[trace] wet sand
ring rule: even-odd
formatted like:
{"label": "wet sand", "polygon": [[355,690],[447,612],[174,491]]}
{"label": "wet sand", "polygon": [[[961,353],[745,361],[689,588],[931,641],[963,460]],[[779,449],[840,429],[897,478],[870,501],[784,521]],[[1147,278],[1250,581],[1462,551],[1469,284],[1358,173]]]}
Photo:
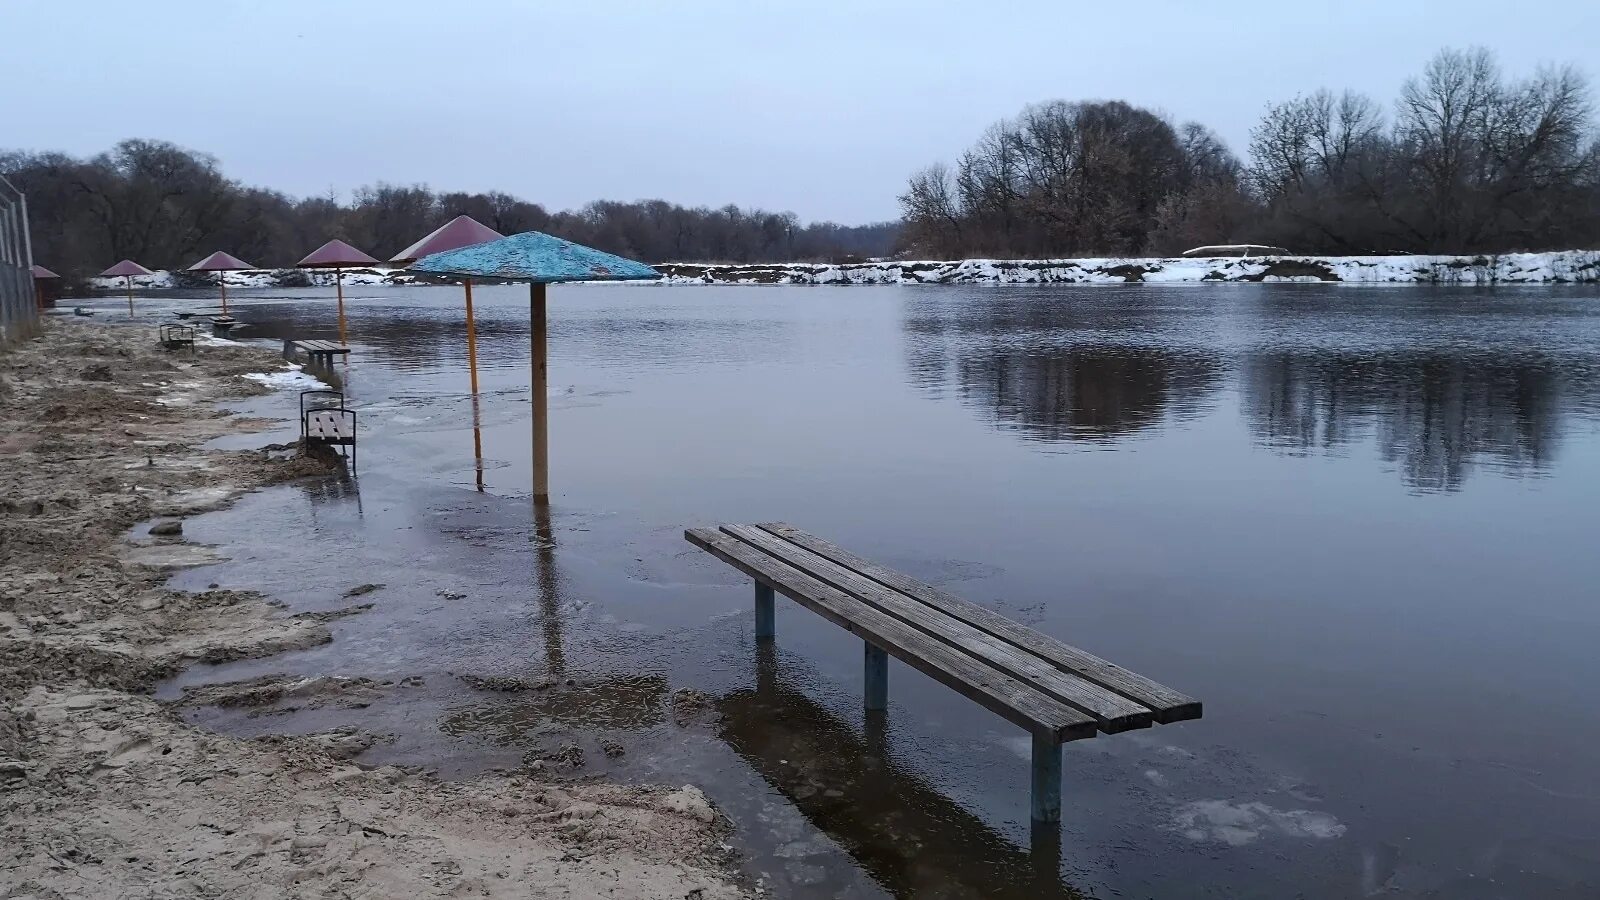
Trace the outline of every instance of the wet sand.
{"label": "wet sand", "polygon": [[156,684],[187,669],[313,647],[333,641],[330,623],[370,608],[357,591],[337,608],[291,614],[263,594],[235,587],[184,592],[166,586],[175,570],[217,561],[217,550],[183,539],[182,519],[225,507],[250,490],[298,478],[339,479],[333,467],[286,446],[231,451],[198,449],[209,440],[266,428],[276,423],[228,416],[216,403],[269,391],[242,375],[282,370],[283,363],[267,350],[207,342],[192,355],[158,350],[150,329],[52,321],[42,337],[0,356],[0,782],[0,886],[7,896],[502,896],[733,897],[745,892],[732,878],[725,822],[697,789],[628,786],[550,777],[544,761],[449,784],[413,767],[360,765],[349,760],[385,737],[349,728],[293,737],[264,733],[249,741],[212,733],[183,722],[180,706],[359,705],[374,696],[405,691],[405,680],[286,677],[215,686],[164,702],[150,695]]}

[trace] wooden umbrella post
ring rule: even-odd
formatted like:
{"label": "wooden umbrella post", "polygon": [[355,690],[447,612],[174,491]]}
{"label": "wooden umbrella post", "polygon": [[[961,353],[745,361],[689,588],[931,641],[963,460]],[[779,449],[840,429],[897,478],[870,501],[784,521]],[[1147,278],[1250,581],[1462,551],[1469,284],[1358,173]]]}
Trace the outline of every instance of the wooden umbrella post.
{"label": "wooden umbrella post", "polygon": [[474,395],[478,394],[479,388],[476,355],[475,320],[472,293],[472,282],[470,278],[464,281],[465,295],[467,344],[471,390]]}
{"label": "wooden umbrella post", "polygon": [[548,451],[548,413],[546,309],[546,283],[537,282],[530,284],[530,321],[533,494],[536,503],[547,503],[549,494]]}
{"label": "wooden umbrella post", "polygon": [[485,491],[481,420],[479,396],[475,391],[472,396],[473,431],[475,480],[477,491],[481,493]]}
{"label": "wooden umbrella post", "polygon": [[219,271],[218,274],[221,293],[221,308],[224,315],[226,315],[228,311],[226,284],[225,279],[226,275],[226,271]]}
{"label": "wooden umbrella post", "polygon": [[133,292],[131,280],[131,276],[125,276],[125,281],[127,293],[128,308],[130,317],[134,316]]}

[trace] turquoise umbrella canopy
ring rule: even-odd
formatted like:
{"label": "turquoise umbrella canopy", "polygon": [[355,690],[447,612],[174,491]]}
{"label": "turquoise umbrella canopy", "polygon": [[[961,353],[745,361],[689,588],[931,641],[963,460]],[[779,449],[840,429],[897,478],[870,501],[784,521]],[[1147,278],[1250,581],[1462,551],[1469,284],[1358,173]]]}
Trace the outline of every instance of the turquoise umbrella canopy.
{"label": "turquoise umbrella canopy", "polygon": [[476,395],[475,353],[471,316],[470,288],[473,278],[530,282],[530,397],[532,413],[531,433],[534,504],[549,503],[548,458],[548,391],[546,345],[546,285],[553,283],[659,279],[660,275],[648,265],[538,232],[527,232],[425,256],[408,267],[410,271],[465,278],[468,289],[468,358],[473,370],[473,390]]}
{"label": "turquoise umbrella canopy", "polygon": [[426,256],[409,266],[413,271],[473,278],[491,278],[547,284],[582,281],[644,280],[660,278],[659,273],[648,265],[538,232],[527,232],[500,239]]}

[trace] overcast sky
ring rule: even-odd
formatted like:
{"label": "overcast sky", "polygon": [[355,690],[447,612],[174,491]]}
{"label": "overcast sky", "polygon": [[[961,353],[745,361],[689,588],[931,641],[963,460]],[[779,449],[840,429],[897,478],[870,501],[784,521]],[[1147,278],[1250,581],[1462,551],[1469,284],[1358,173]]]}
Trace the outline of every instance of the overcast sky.
{"label": "overcast sky", "polygon": [[825,0],[797,3],[750,0],[581,0],[564,3],[500,0],[165,0],[137,3],[102,0],[0,0],[0,146],[93,154],[128,136],[159,138],[213,154],[233,178],[299,195],[340,192],[374,181],[424,182],[438,190],[504,190],[559,210],[597,199],[663,198],[687,204],[759,206],[850,223],[898,217],[896,197],[909,173],[935,160],[953,160],[988,124],[1042,99],[1120,98],[1212,126],[1242,155],[1249,129],[1268,103],[1324,86],[1358,88],[1389,104],[1402,82],[1441,46],[1487,45],[1513,75],[1554,60],[1599,67],[1600,1],[1350,0],[1202,3],[1180,0],[1134,2]]}

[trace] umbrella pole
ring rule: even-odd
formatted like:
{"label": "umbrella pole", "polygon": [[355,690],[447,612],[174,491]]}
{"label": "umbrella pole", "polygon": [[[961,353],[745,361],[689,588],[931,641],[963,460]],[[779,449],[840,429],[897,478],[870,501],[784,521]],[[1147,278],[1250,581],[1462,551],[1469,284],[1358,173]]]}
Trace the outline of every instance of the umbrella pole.
{"label": "umbrella pole", "polygon": [[219,284],[221,291],[221,306],[223,314],[226,315],[228,311],[227,296],[225,278],[227,273],[223,272],[218,272]]}
{"label": "umbrella pole", "polygon": [[474,391],[472,398],[475,479],[477,491],[481,493],[485,491],[480,404],[479,395]]}
{"label": "umbrella pole", "polygon": [[476,356],[475,320],[474,315],[472,293],[472,281],[468,278],[464,283],[465,293],[467,344],[471,389],[472,393],[476,395],[479,389]]}
{"label": "umbrella pole", "polygon": [[342,269],[335,266],[336,282],[336,289],[338,301],[338,325],[339,341],[341,345],[347,344],[346,335],[346,323],[342,290]]}
{"label": "umbrella pole", "polygon": [[125,276],[125,280],[127,292],[128,307],[130,318],[134,316],[133,291],[131,281],[131,276]]}
{"label": "umbrella pole", "polygon": [[548,409],[546,315],[546,284],[533,282],[530,286],[530,321],[533,487],[535,504],[548,503],[549,491],[548,460]]}

